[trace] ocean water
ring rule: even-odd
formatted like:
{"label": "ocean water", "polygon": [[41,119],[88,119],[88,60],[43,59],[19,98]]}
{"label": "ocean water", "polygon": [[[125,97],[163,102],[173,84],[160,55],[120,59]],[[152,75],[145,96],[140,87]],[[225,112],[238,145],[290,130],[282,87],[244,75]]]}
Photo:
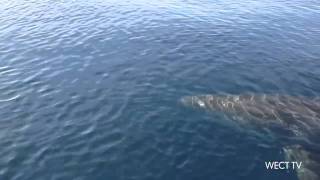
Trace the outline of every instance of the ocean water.
{"label": "ocean water", "polygon": [[280,145],[267,137],[253,135],[247,130],[238,130],[224,124],[224,115],[194,111],[183,107],[178,102],[180,98],[186,95],[227,93],[232,94],[250,93],[285,94],[296,96],[320,97],[320,2],[316,0],[136,0],[1,0],[0,5],[0,180],[7,180],[212,180],[296,180],[295,172],[283,170],[274,171],[266,170],[264,161],[284,160],[283,152]]}

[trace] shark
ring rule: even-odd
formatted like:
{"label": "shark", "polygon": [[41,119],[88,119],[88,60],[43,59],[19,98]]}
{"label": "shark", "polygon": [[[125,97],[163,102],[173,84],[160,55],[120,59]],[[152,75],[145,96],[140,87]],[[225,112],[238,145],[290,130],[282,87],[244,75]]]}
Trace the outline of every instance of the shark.
{"label": "shark", "polygon": [[180,102],[185,106],[194,109],[201,109],[209,112],[222,113],[230,116],[231,121],[241,127],[259,132],[266,132],[270,133],[274,136],[279,138],[284,154],[284,158],[289,161],[303,162],[301,168],[295,169],[298,180],[320,180],[320,100],[316,98],[311,98],[300,96],[295,96],[276,94],[261,94],[248,93],[239,95],[227,94],[221,95],[207,94],[181,97]]}

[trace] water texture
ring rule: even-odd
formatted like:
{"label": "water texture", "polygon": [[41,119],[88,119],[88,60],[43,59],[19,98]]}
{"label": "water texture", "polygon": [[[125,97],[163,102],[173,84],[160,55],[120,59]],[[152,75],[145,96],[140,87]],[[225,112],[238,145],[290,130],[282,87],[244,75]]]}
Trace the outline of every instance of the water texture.
{"label": "water texture", "polygon": [[227,93],[233,94],[248,93],[287,94],[296,96],[320,97],[320,2],[316,0],[242,0],[238,1],[226,0],[147,0],[124,1],[110,0],[1,0],[0,5],[0,179],[7,180],[110,180],[214,180],[255,179],[264,180],[297,179],[292,171],[267,171],[264,166],[265,161],[284,159],[281,146],[266,137],[252,136],[249,132],[236,130],[223,125],[223,115],[192,111],[182,107],[177,101],[184,95]]}

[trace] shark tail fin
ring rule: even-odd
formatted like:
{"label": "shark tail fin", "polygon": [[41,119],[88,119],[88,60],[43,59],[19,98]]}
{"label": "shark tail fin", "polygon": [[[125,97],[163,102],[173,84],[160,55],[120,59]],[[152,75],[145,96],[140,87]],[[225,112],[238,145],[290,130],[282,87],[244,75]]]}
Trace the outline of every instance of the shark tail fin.
{"label": "shark tail fin", "polygon": [[293,145],[295,146],[290,146],[286,147],[283,149],[285,153],[285,157],[287,161],[291,161],[302,162],[302,164],[301,168],[297,169],[296,168],[296,173],[299,180],[320,180],[320,154],[309,150],[304,149],[302,146],[298,145]]}

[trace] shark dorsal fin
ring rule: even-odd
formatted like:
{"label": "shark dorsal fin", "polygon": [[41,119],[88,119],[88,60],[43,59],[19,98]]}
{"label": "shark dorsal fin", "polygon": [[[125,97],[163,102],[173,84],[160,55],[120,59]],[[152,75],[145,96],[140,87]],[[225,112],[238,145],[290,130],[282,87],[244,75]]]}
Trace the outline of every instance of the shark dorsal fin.
{"label": "shark dorsal fin", "polygon": [[315,152],[306,150],[306,149],[299,145],[295,145],[293,146],[289,146],[284,148],[285,156],[286,160],[291,161],[293,161],[302,162],[302,166],[300,169],[296,169],[296,173],[299,180],[320,180],[320,154]]}

